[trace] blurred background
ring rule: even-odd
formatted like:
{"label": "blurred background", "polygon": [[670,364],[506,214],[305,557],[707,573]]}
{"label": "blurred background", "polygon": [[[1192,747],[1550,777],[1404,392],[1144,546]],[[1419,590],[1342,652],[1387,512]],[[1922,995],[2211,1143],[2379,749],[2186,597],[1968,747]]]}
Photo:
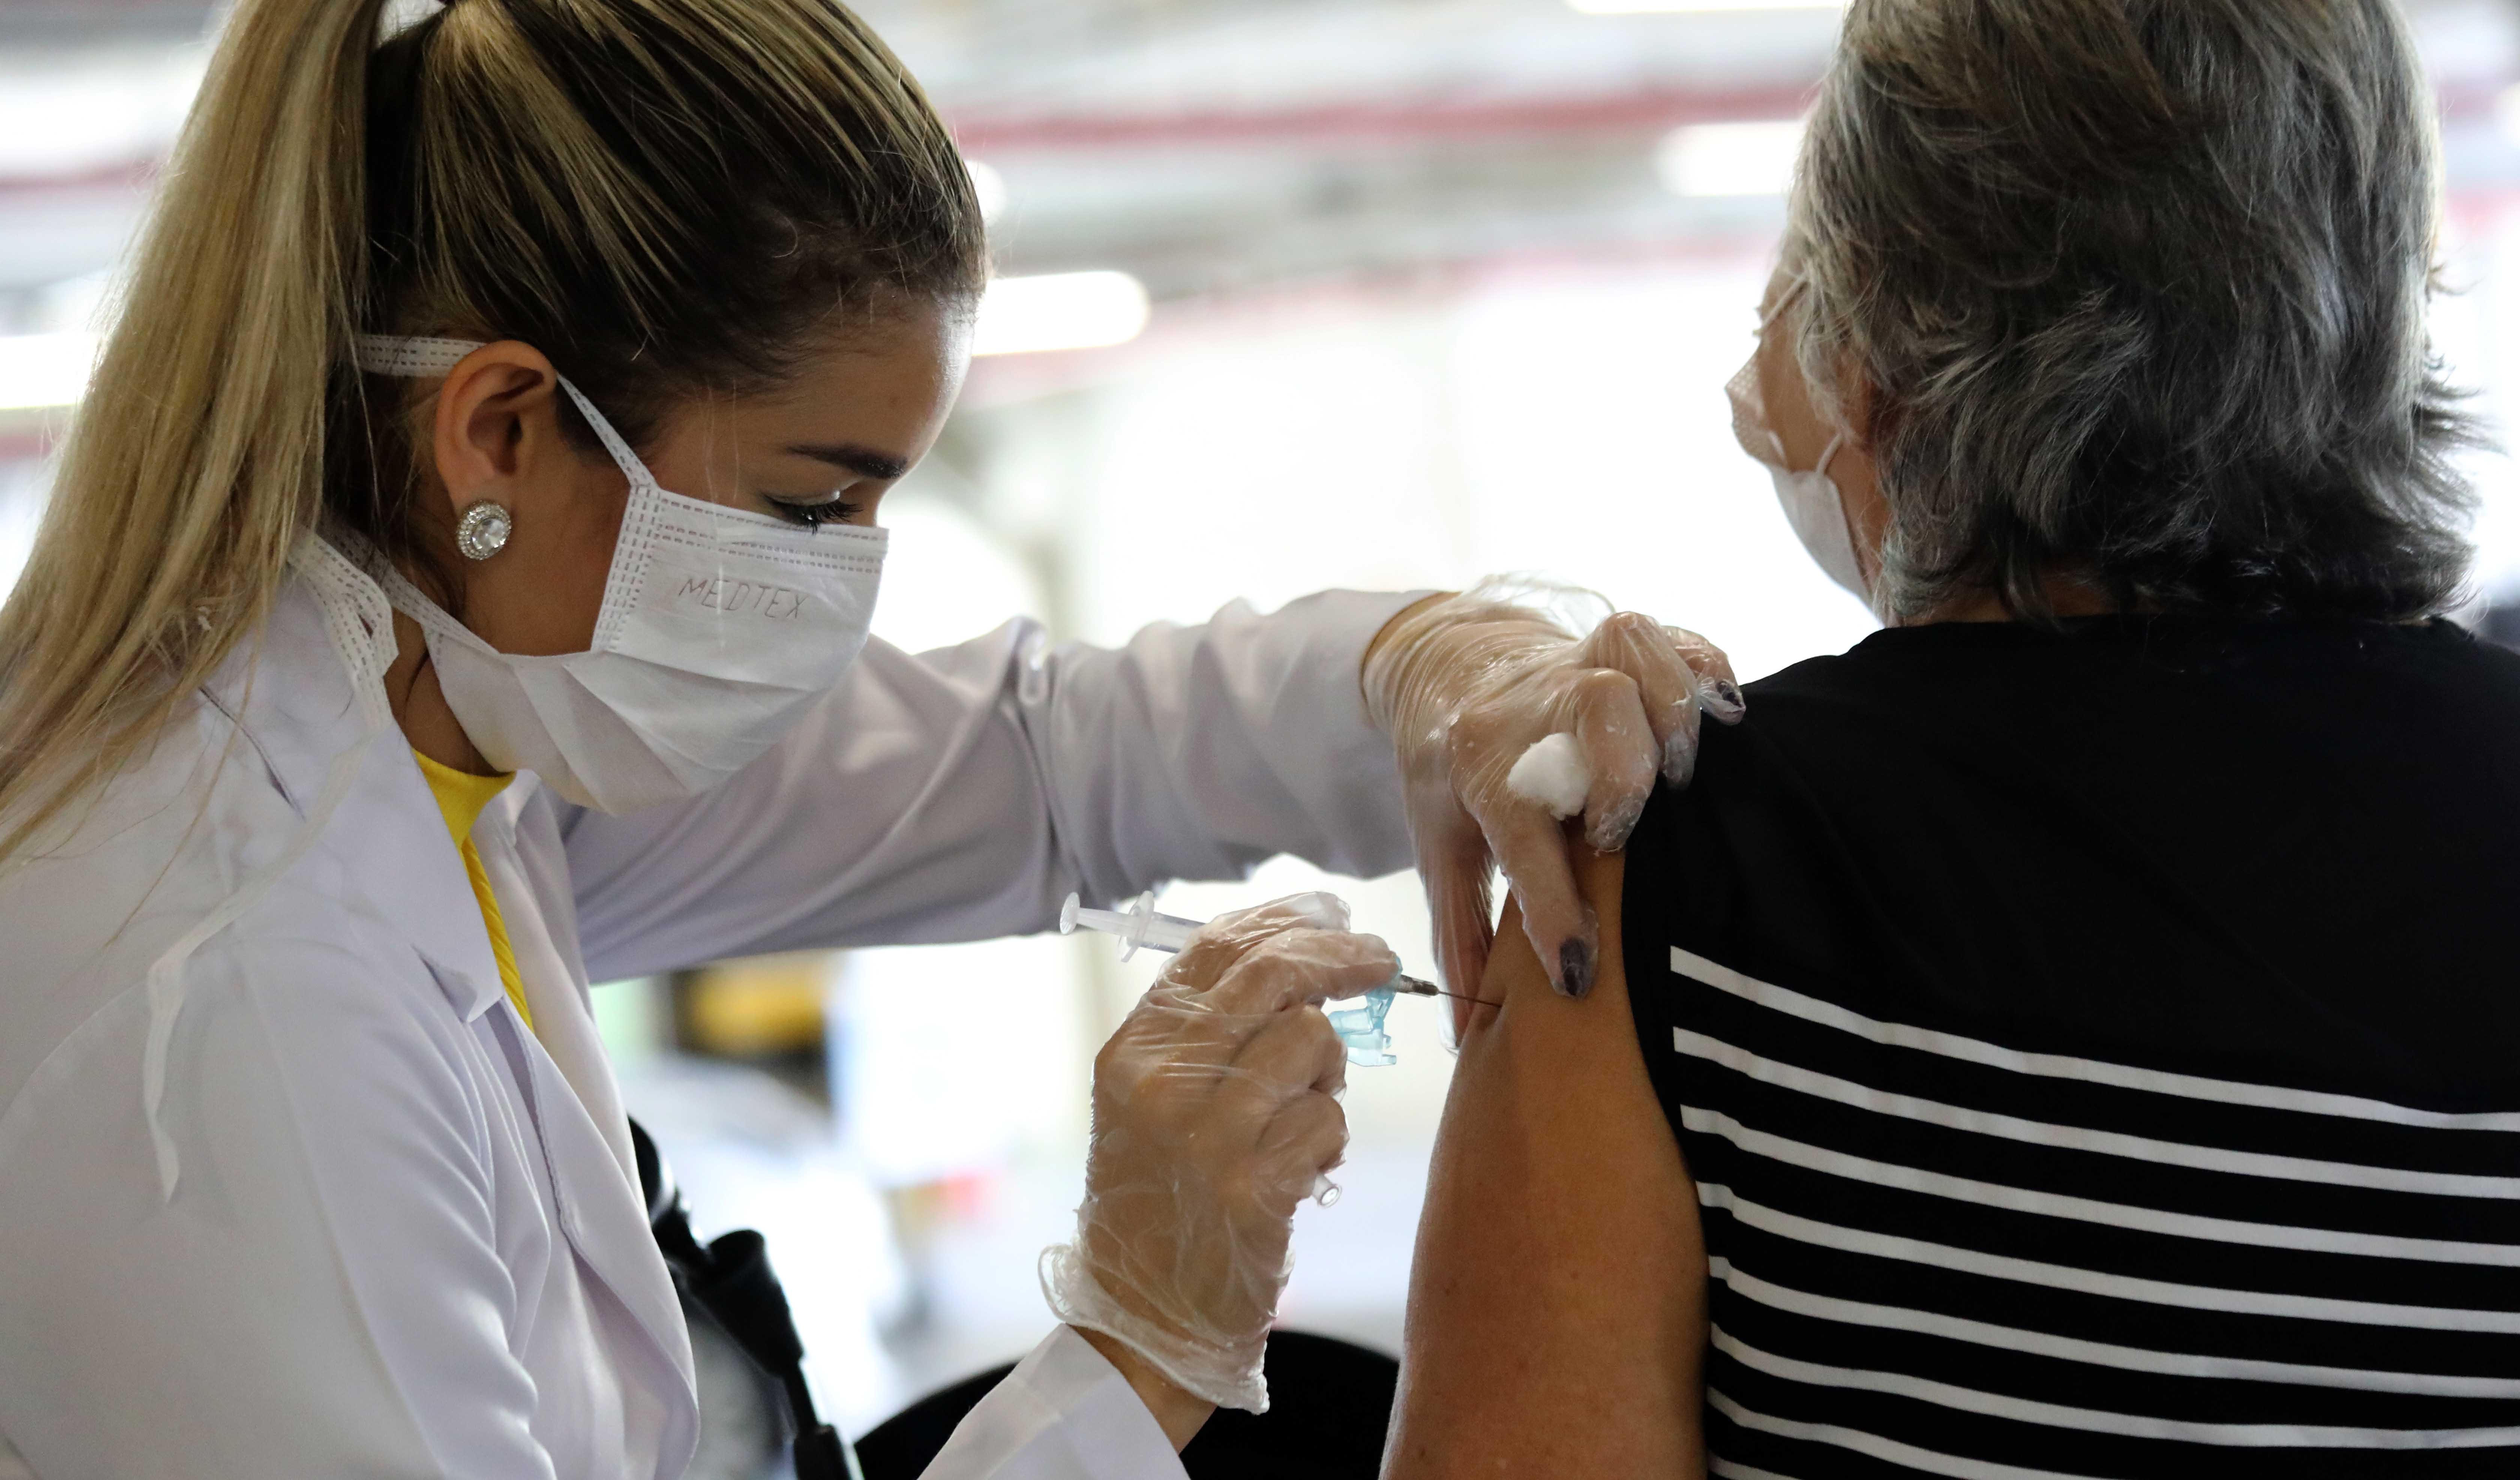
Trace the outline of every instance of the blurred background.
{"label": "blurred background", "polygon": [[[1195,621],[1236,597],[1265,607],[1321,587],[1456,588],[1490,572],[1532,571],[1591,586],[1725,644],[1745,679],[1852,644],[1873,624],[1802,557],[1759,470],[1734,449],[1721,384],[1746,355],[1804,107],[1835,40],[1835,6],[1762,0],[868,0],[862,5],[953,119],[990,207],[999,268],[968,394],[933,459],[884,504],[895,541],[877,631],[913,650],[965,640],[1022,613],[1066,638],[1115,644],[1150,620]],[[734,964],[598,991],[629,1099],[678,1167],[703,1233],[742,1224],[766,1230],[799,1314],[826,1409],[857,1432],[935,1385],[1021,1353],[1048,1327],[1032,1270],[1039,1248],[1065,1235],[1080,1186],[1090,1055],[1152,974],[1096,940],[1049,938]],[[118,260],[202,72],[216,13],[197,0],[0,0],[0,590],[14,577],[46,497],[49,452],[77,402]],[[2450,207],[2437,344],[2498,426],[2519,389],[2520,211],[2520,0],[2408,0],[2441,98]],[[1405,1001],[1394,1014],[1401,1063],[1352,1072],[1344,1198],[1301,1213],[1285,1323],[1395,1349],[1424,1163],[1451,1065],[1434,1013]],[[2470,621],[2505,631],[2496,598],[2520,599],[2520,498],[2503,455],[2475,457],[2485,504]],[[1414,877],[1329,881],[1413,963],[1428,963],[1424,915]],[[1173,886],[1161,907],[1193,917],[1324,882],[1284,860],[1246,882]]]}

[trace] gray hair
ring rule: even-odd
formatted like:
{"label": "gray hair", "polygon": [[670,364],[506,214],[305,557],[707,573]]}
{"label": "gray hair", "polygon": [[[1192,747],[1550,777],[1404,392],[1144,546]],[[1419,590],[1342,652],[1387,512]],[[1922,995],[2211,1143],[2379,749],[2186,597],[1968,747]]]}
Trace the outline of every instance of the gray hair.
{"label": "gray hair", "polygon": [[1812,120],[1792,201],[1786,261],[1808,284],[1793,342],[1818,403],[1870,448],[1892,515],[1880,594],[1887,610],[1917,615],[1961,593],[1992,592],[2018,617],[2048,616],[2047,577],[2078,574],[2128,606],[2408,618],[2442,610],[2462,583],[2472,496],[2447,459],[2472,435],[2426,338],[2437,181],[2428,91],[2391,0],[1855,0]]}

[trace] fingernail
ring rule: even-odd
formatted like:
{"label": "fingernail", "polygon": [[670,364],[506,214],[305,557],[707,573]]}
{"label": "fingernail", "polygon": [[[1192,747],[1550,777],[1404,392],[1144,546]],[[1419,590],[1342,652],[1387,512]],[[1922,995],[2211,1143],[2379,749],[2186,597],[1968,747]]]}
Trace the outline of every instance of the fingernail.
{"label": "fingernail", "polygon": [[1675,732],[1664,743],[1661,770],[1662,778],[1674,786],[1685,786],[1692,776],[1698,748],[1697,737],[1686,732]]}
{"label": "fingernail", "polygon": [[1556,985],[1561,995],[1577,999],[1588,997],[1595,982],[1595,952],[1590,942],[1580,939],[1568,939],[1559,948],[1559,979]]}
{"label": "fingernail", "polygon": [[1662,774],[1666,782],[1674,787],[1686,787],[1693,776],[1699,749],[1696,737],[1686,735],[1675,735],[1666,746]]}
{"label": "fingernail", "polygon": [[1590,846],[1598,852],[1615,852],[1623,847],[1635,829],[1644,807],[1644,799],[1637,798],[1620,804],[1604,814],[1590,831],[1587,840]]}
{"label": "fingernail", "polygon": [[1746,712],[1746,703],[1737,685],[1729,679],[1716,679],[1707,686],[1703,702],[1704,708],[1722,722],[1737,722]]}

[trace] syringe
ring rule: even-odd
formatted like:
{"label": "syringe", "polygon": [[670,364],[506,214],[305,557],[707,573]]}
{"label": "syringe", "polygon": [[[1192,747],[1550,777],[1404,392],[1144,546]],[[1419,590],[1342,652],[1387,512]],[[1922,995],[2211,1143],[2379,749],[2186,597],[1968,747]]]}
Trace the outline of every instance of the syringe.
{"label": "syringe", "polygon": [[[1153,910],[1153,892],[1140,895],[1123,911],[1083,908],[1078,894],[1070,893],[1062,908],[1058,926],[1063,935],[1082,929],[1115,936],[1122,941],[1124,962],[1142,948],[1170,954],[1179,952],[1204,922],[1159,913]],[[1346,1047],[1349,1062],[1363,1066],[1381,1066],[1396,1062],[1384,1025],[1395,995],[1452,996],[1425,980],[1402,973],[1365,995],[1363,1007],[1329,1011],[1326,1014]]]}
{"label": "syringe", "polygon": [[[1123,942],[1122,960],[1129,960],[1140,948],[1177,954],[1205,922],[1159,913],[1152,909],[1154,894],[1150,890],[1134,899],[1124,912],[1082,907],[1080,895],[1072,892],[1064,902],[1058,924],[1062,936],[1080,929],[1116,936]],[[1403,973],[1396,976],[1382,988],[1402,995],[1450,996],[1432,983]]]}

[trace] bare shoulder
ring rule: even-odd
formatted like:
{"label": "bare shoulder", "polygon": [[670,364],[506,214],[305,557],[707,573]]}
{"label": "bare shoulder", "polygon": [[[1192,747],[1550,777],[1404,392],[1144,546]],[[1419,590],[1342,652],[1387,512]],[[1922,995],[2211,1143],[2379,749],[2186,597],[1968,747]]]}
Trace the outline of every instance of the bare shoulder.
{"label": "bare shoulder", "polygon": [[1595,993],[1580,1003],[1554,996],[1509,910],[1480,995],[1502,1006],[1481,1009],[1465,1037],[1438,1141],[1413,1271],[1402,1389],[1384,1473],[1409,1480],[1451,1475],[1701,1475],[1699,1431],[1706,1271],[1693,1188],[1648,1081],[1630,1008],[1620,948],[1622,860],[1585,854],[1578,879],[1601,922],[1602,969]]}

